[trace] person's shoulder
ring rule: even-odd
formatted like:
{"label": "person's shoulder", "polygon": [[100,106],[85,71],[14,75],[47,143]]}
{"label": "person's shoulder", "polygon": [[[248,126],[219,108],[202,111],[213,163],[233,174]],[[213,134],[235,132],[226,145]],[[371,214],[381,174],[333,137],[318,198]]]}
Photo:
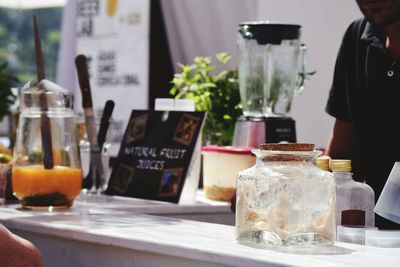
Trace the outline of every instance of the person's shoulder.
{"label": "person's shoulder", "polygon": [[342,45],[346,46],[346,47],[350,45],[351,47],[355,44],[360,40],[366,26],[367,22],[365,18],[361,18],[363,19],[358,19],[351,22],[344,34],[342,42]]}
{"label": "person's shoulder", "polygon": [[357,27],[355,28],[365,27],[365,26],[367,22],[368,21],[364,18],[360,18],[358,19],[357,19],[351,22],[350,27]]}
{"label": "person's shoulder", "polygon": [[366,27],[367,21],[365,18],[359,18],[361,19],[354,20],[349,26],[346,32],[348,34],[350,34],[357,37],[361,36],[364,31],[365,27]]}

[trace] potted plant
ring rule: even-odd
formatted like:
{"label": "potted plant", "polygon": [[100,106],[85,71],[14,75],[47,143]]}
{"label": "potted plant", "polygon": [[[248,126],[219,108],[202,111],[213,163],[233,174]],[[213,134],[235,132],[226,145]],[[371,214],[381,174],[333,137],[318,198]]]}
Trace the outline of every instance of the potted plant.
{"label": "potted plant", "polygon": [[[175,74],[171,83],[173,85],[170,92],[175,98],[182,99],[193,99],[196,111],[207,111],[207,117],[203,131],[203,144],[231,145],[232,141],[235,122],[237,118],[242,114],[242,110],[240,100],[238,78],[238,71],[235,69],[229,69],[217,70],[217,66],[213,65],[210,57],[196,57],[193,64],[188,65],[182,64],[178,64],[181,72]],[[219,53],[215,56],[222,67],[226,66],[232,57],[225,53]]]}
{"label": "potted plant", "polygon": [[[14,133],[16,126],[12,119],[11,109],[17,99],[17,95],[13,92],[12,88],[18,85],[18,78],[16,77],[9,71],[7,63],[1,63],[0,66],[0,122],[8,115],[10,115],[9,127],[9,131],[11,146],[12,147],[14,139],[15,133]],[[8,156],[6,160],[1,159],[1,154],[11,154],[11,151],[4,146],[0,144],[0,162],[3,162],[10,159]]]}
{"label": "potted plant", "polygon": [[16,97],[16,95],[12,92],[11,88],[15,86],[18,82],[18,79],[8,71],[7,67],[7,63],[3,63],[1,64],[0,65],[0,121],[2,121],[4,117],[10,114],[10,110],[11,106],[15,103]]}

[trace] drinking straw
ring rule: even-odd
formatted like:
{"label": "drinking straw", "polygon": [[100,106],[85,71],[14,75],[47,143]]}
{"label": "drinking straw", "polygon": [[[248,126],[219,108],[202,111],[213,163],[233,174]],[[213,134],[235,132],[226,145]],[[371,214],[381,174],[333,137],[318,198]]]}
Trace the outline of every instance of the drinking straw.
{"label": "drinking straw", "polygon": [[115,103],[111,100],[107,100],[104,107],[100,122],[100,125],[97,138],[100,150],[101,150],[105,141],[108,129],[110,124],[110,120],[112,115]]}
{"label": "drinking straw", "polygon": [[[41,92],[39,96],[40,100],[41,116],[40,121],[41,134],[42,148],[44,168],[47,169],[52,169],[53,166],[52,144],[50,118],[47,115],[48,107],[45,89],[41,89],[38,87]],[[36,56],[37,76],[37,83],[39,84],[45,77],[45,73],[43,55],[42,50],[38,23],[36,15],[33,16],[34,29],[35,51]]]}

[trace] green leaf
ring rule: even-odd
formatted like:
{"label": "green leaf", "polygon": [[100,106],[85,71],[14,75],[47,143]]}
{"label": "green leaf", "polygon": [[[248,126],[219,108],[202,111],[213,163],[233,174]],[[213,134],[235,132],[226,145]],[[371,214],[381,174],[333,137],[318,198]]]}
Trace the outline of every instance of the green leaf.
{"label": "green leaf", "polygon": [[218,80],[220,80],[224,78],[228,73],[230,71],[226,70],[223,70],[225,71],[221,71],[221,72],[217,74],[215,78]]}
{"label": "green leaf", "polygon": [[231,120],[232,118],[230,115],[226,114],[223,116],[224,121],[225,120]]}
{"label": "green leaf", "polygon": [[222,53],[218,53],[216,56],[219,61],[220,62],[224,64],[226,64],[230,61],[231,57],[231,56],[224,52],[220,52]]}
{"label": "green leaf", "polygon": [[218,87],[213,83],[203,83],[199,85],[199,89],[214,88]]}

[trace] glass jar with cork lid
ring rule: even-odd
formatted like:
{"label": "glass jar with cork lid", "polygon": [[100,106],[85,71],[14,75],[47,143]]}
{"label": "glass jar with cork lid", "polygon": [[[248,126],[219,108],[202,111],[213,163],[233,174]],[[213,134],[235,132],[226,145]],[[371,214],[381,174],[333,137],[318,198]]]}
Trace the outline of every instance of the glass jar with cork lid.
{"label": "glass jar with cork lid", "polygon": [[239,173],[237,183],[236,224],[236,238],[239,243],[249,244],[264,247],[276,246],[281,247],[302,247],[333,244],[335,236],[335,183],[332,173],[319,169],[315,163],[317,157],[322,152],[314,150],[314,144],[262,144],[259,149],[254,149],[253,153],[258,157],[254,166]]}

